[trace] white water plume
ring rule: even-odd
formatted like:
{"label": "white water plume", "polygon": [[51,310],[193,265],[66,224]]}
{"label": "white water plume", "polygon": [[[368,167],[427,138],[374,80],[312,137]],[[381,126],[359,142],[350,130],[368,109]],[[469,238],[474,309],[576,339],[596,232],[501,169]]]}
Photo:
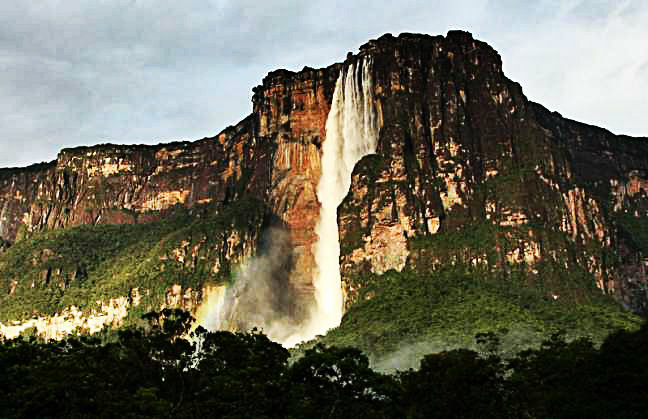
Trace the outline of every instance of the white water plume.
{"label": "white water plume", "polygon": [[326,122],[326,138],[323,144],[321,165],[322,169],[320,181],[317,188],[317,195],[321,204],[320,217],[316,230],[319,239],[314,248],[317,270],[314,279],[316,306],[306,333],[312,336],[325,333],[328,329],[339,326],[343,312],[343,302],[339,264],[340,249],[337,219],[337,209],[348,192],[351,184],[351,174],[356,163],[363,157],[376,151],[378,135],[378,129],[371,73],[372,63],[369,58],[362,58],[358,63],[354,63],[341,70],[334,92],[332,106]]}
{"label": "white water plume", "polygon": [[235,279],[233,284],[208,287],[204,288],[203,303],[197,315],[198,323],[209,330],[248,331],[255,327],[260,329],[271,339],[290,347],[302,340],[302,330],[307,318],[294,285],[290,280],[290,274],[294,268],[292,245],[289,232],[278,228],[270,228],[264,234],[263,242],[259,254],[238,266],[234,273]]}
{"label": "white water plume", "polygon": [[199,323],[211,330],[248,330],[252,327],[259,327],[272,339],[290,347],[300,342],[309,340],[339,325],[343,312],[343,302],[339,264],[339,237],[337,221],[337,208],[349,191],[353,167],[363,156],[374,153],[377,145],[378,130],[371,74],[371,59],[363,58],[356,64],[351,64],[341,70],[334,91],[332,105],[326,123],[326,138],[323,144],[320,181],[317,188],[317,196],[321,204],[320,218],[315,230],[319,238],[314,248],[317,269],[313,279],[315,290],[315,306],[306,312],[301,310],[298,296],[287,280],[292,269],[291,246],[285,232],[269,231],[267,250],[240,267],[233,286],[214,287],[206,295],[205,309],[199,315]]}

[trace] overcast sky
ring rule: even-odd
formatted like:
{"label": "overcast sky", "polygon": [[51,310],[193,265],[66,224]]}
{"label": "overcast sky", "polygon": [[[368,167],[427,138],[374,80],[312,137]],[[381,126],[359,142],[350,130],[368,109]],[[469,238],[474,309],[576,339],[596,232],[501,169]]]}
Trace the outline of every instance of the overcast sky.
{"label": "overcast sky", "polygon": [[101,143],[155,143],[212,136],[251,112],[251,90],[269,71],[279,68],[298,70],[305,66],[320,67],[339,61],[367,41],[386,33],[416,32],[443,35],[450,29],[466,29],[501,52],[506,75],[521,84],[528,97],[570,118],[609,128],[612,132],[648,137],[648,2],[641,0],[616,1],[546,0],[532,2],[511,0],[439,1],[279,1],[275,0],[155,1],[141,0],[44,1],[32,2],[2,2],[0,10],[0,167],[19,166],[54,159],[60,148]]}

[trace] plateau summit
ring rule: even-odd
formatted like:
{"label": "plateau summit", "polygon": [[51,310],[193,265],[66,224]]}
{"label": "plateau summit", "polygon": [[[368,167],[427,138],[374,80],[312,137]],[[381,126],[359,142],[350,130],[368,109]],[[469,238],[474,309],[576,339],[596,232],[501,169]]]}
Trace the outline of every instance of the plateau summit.
{"label": "plateau summit", "polygon": [[615,135],[604,129],[573,121],[526,99],[520,86],[503,75],[501,58],[493,48],[464,31],[450,31],[446,37],[410,34],[388,35],[369,41],[343,62],[320,69],[271,71],[254,90],[252,113],[212,138],[148,146],[103,145],[62,150],[54,162],[0,170],[0,333],[8,338],[29,331],[51,338],[135,322],[144,313],[162,308],[188,309],[207,328],[237,330],[260,327],[272,338],[290,346],[319,336],[384,354],[404,341],[435,340],[462,344],[476,333],[506,330],[513,348],[525,336],[542,336],[559,328],[575,335],[605,336],[611,330],[636,327],[648,308],[648,139]]}

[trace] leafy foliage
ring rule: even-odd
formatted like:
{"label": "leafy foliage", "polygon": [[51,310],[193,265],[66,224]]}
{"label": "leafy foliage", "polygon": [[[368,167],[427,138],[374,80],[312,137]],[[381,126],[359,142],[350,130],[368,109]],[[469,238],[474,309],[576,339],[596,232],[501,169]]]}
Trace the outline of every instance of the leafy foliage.
{"label": "leafy foliage", "polygon": [[340,326],[322,338],[324,343],[336,345],[354,345],[368,353],[380,357],[415,342],[429,342],[428,348],[440,350],[458,347],[474,347],[473,338],[478,333],[492,332],[501,335],[503,354],[510,356],[523,349],[538,344],[553,333],[563,330],[572,338],[584,335],[600,342],[610,333],[619,329],[635,330],[640,324],[639,318],[627,312],[610,298],[588,284],[590,280],[586,275],[579,279],[576,274],[560,281],[571,280],[574,287],[583,290],[572,296],[568,292],[554,300],[552,292],[555,279],[551,281],[551,275],[559,275],[548,268],[539,271],[540,279],[545,275],[546,281],[539,280],[524,271],[515,271],[506,277],[486,270],[476,270],[464,265],[458,265],[427,273],[410,270],[400,272],[390,271],[382,275],[366,274],[354,282],[363,287],[358,300],[346,313]]}
{"label": "leafy foliage", "polygon": [[191,315],[178,310],[165,310],[145,316],[150,321],[144,329],[126,328],[110,339],[94,337],[75,337],[59,342],[43,342],[21,338],[0,343],[0,417],[10,419],[38,417],[47,418],[193,418],[197,417],[254,418],[498,418],[641,418],[648,407],[647,373],[648,369],[648,324],[633,332],[623,331],[610,335],[598,350],[587,338],[566,343],[562,335],[555,334],[538,348],[521,352],[512,359],[504,360],[494,354],[497,341],[488,336],[478,338],[490,351],[479,353],[465,349],[426,354],[418,368],[387,375],[371,370],[366,356],[354,348],[317,345],[293,363],[288,363],[289,351],[255,331],[250,333],[208,332],[201,328],[191,331]]}
{"label": "leafy foliage", "polygon": [[[410,352],[409,362],[422,356],[422,351],[458,348],[474,348],[473,335],[480,333],[496,333],[501,340],[501,354],[509,358],[521,350],[538,345],[552,334],[564,330],[569,338],[588,337],[599,344],[608,334],[620,329],[633,330],[638,327],[640,320],[598,289],[593,275],[582,268],[595,259],[604,261],[608,267],[619,263],[601,243],[595,240],[576,242],[565,233],[537,224],[502,226],[488,222],[474,222],[446,228],[432,235],[409,238],[410,261],[403,272],[391,271],[379,276],[358,269],[347,279],[351,286],[359,290],[357,300],[349,309],[339,327],[329,332],[321,341],[336,345],[355,345],[373,356],[377,363],[394,352]],[[522,254],[530,248],[530,241],[535,246],[557,250],[545,253],[545,259],[537,261],[531,267],[522,261],[511,264],[506,255]],[[511,176],[524,176],[527,172],[520,171]]]}
{"label": "leafy foliage", "polygon": [[461,412],[457,417],[481,419],[506,417],[506,404],[504,386],[504,366],[497,357],[482,358],[475,352],[463,349],[426,355],[422,360],[418,371],[410,370],[400,374],[399,378],[402,385],[404,405],[408,406],[406,413],[408,418],[445,418],[448,412]]}
{"label": "leafy foliage", "polygon": [[[263,222],[264,207],[255,200],[249,199],[230,204],[223,210],[207,207],[192,212],[178,207],[172,217],[141,224],[103,225],[85,225],[39,233],[30,238],[19,241],[0,254],[0,288],[9,290],[13,281],[18,281],[14,295],[4,294],[0,298],[0,321],[26,318],[36,313],[50,315],[68,306],[75,305],[83,309],[91,309],[97,301],[120,296],[128,296],[132,288],[138,287],[148,291],[143,296],[142,305],[146,311],[159,307],[169,286],[174,283],[195,288],[207,282],[221,282],[229,280],[231,271],[229,260],[223,256],[227,249],[227,237],[233,232],[255,239]],[[186,253],[182,258],[191,260],[186,263],[178,263],[175,256],[176,248]],[[221,268],[217,274],[211,270],[216,263]]]}
{"label": "leafy foliage", "polygon": [[628,213],[624,213],[618,216],[618,222],[624,232],[629,235],[632,241],[644,255],[648,254],[648,220],[643,217],[636,217]]}

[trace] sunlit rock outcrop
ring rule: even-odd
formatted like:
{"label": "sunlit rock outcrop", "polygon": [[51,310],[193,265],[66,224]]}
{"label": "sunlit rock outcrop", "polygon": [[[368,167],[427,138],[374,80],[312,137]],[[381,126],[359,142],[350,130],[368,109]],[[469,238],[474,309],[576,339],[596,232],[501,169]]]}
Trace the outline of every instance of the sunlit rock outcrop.
{"label": "sunlit rock outcrop", "polygon": [[[222,301],[242,265],[273,254],[262,246],[265,231],[281,229],[289,258],[281,260],[280,278],[269,283],[278,290],[290,290],[290,305],[283,298],[275,301],[283,320],[306,329],[309,315],[326,294],[343,298],[323,305],[335,315],[326,327],[336,326],[343,309],[356,301],[364,273],[407,269],[432,270],[454,263],[506,274],[520,268],[536,281],[548,269],[586,273],[596,285],[636,312],[648,311],[648,238],[648,140],[618,135],[564,118],[527,99],[519,85],[505,77],[499,53],[466,32],[452,31],[446,36],[386,35],[367,43],[343,62],[321,69],[271,71],[254,90],[252,114],[211,138],[153,146],[105,145],[62,150],[56,161],[17,169],[0,169],[0,287],[5,290],[0,303],[26,301],[22,316],[54,316],[31,307],[43,293],[68,295],[94,279],[118,283],[120,291],[140,287],[143,277],[150,292],[143,297],[142,308],[159,309],[160,305],[186,307],[204,318],[203,301]],[[359,120],[330,134],[340,81],[356,84],[345,91],[363,92],[362,120],[371,119],[372,129],[355,135],[374,144],[349,164],[352,171],[340,205],[326,206],[320,187],[326,168],[327,149],[342,130],[358,130],[367,124]],[[75,263],[65,254],[48,252],[63,230],[76,226],[116,225],[155,229],[160,238],[134,261],[121,254],[118,265],[129,261],[125,269],[109,271],[111,256],[100,253],[91,262]],[[333,244],[332,258],[318,259],[319,242]],[[340,272],[322,294],[321,272]],[[569,290],[551,289],[547,291],[565,296]],[[329,224],[322,230],[324,213]]]}

